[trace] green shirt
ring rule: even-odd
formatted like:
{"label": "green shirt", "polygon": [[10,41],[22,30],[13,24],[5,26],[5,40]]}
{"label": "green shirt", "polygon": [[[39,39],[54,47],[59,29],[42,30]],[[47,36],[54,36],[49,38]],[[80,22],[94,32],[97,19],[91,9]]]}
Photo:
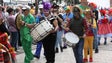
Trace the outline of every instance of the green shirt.
{"label": "green shirt", "polygon": [[[79,8],[81,8],[82,12],[87,9],[89,9],[89,6],[82,6],[80,3]],[[83,14],[80,16],[84,17],[84,14]]]}
{"label": "green shirt", "polygon": [[[30,40],[31,38],[30,32],[30,28],[26,27],[28,26],[24,26],[20,28],[21,39],[22,38],[26,38],[24,39]],[[22,16],[22,20],[26,22],[24,23],[31,24],[35,23],[35,19],[33,15],[29,14],[26,16]],[[30,37],[30,38],[29,39],[29,37]]]}

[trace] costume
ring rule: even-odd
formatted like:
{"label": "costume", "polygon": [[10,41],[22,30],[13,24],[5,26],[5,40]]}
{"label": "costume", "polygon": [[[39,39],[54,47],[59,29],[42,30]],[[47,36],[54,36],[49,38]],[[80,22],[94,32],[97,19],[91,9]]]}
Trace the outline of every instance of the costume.
{"label": "costume", "polygon": [[[53,29],[54,32],[51,33],[45,37],[42,41],[44,49],[46,59],[46,63],[54,63],[55,61],[55,49],[56,35],[56,30],[54,31]],[[44,5],[44,11],[43,12],[45,16],[40,19],[42,20],[46,20],[46,19],[54,26],[54,30],[55,28],[54,22],[56,22],[55,19],[50,20],[50,18],[53,18],[52,14],[51,16],[49,9],[50,11],[51,5],[49,2],[46,2],[42,5]]]}
{"label": "costume", "polygon": [[98,41],[100,46],[100,37],[104,37],[105,38],[104,45],[108,44],[107,43],[106,39],[107,40],[106,36],[107,38],[111,32],[110,28],[109,23],[108,17],[106,15],[106,11],[103,9],[100,10],[101,16],[101,17],[98,21]]}
{"label": "costume", "polygon": [[109,20],[110,29],[111,31],[110,36],[112,36],[112,27],[111,29],[112,25],[112,9],[109,9],[108,14],[109,14],[109,18],[108,16]]}
{"label": "costume", "polygon": [[93,13],[95,17],[94,16],[93,19],[95,18],[96,24],[97,26],[95,28],[93,28],[94,37],[93,44],[93,48],[95,49],[95,53],[98,53],[99,49],[98,48],[98,42],[97,37],[98,39],[97,35],[97,31],[98,27],[97,23],[98,21],[99,16],[98,18],[99,12],[97,8],[97,5],[95,3],[91,2],[90,1],[89,6],[90,6]]}
{"label": "costume", "polygon": [[[93,43],[94,35],[92,29],[92,27],[93,23],[91,23],[95,20],[92,20],[92,17],[90,20],[86,19],[87,23],[89,20],[91,25],[88,25],[88,28],[86,32],[84,33],[86,33],[86,37],[84,39],[84,62],[88,62],[88,49],[89,51],[89,62],[93,62]],[[86,17],[86,16],[85,15],[85,17]],[[95,24],[96,24],[96,23],[95,22]]]}
{"label": "costume", "polygon": [[[16,60],[16,54],[15,54],[14,48],[10,45],[10,43],[8,42],[8,34],[9,34],[8,30],[6,28],[3,22],[0,26],[0,44],[4,45],[6,47],[6,49],[8,49],[9,52],[11,56],[10,58],[7,58],[8,57],[8,54],[7,57],[5,55],[3,57],[6,57],[4,60],[5,63],[11,63],[11,61],[10,60],[12,60],[12,63],[15,63],[15,60]],[[2,53],[2,48],[0,48],[0,53]],[[9,61],[5,62],[5,59],[7,59]],[[11,59],[9,60],[9,59]]]}
{"label": "costume", "polygon": [[[55,61],[55,48],[56,36],[56,32],[52,33],[51,33],[42,40],[43,45],[45,53],[45,55],[47,62],[45,63],[54,63]],[[53,24],[53,21],[50,21],[51,24]]]}
{"label": "costume", "polygon": [[[26,26],[22,26],[20,29],[20,36],[23,49],[25,53],[25,56],[24,63],[30,63],[31,60],[33,60],[33,56],[31,48],[32,43],[33,39],[30,34],[30,28],[29,28]],[[24,23],[33,24],[35,21],[35,17],[34,19],[33,15],[29,14],[27,16],[23,16],[22,19],[24,21],[26,22]]]}

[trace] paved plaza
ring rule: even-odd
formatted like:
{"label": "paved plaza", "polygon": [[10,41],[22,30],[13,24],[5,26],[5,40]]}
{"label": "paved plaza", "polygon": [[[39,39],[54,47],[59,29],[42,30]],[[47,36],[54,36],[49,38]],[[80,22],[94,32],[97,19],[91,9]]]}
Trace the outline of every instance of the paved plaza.
{"label": "paved plaza", "polygon": [[[91,63],[112,63],[112,42],[110,42],[110,38],[108,38],[108,39],[107,43],[108,41],[107,45],[104,45],[103,42],[104,42],[103,39],[103,37],[101,41],[100,40],[101,44],[99,47],[99,53],[95,53],[93,54],[94,58],[93,56],[93,62]],[[65,48],[63,52],[56,53],[55,63],[75,63],[75,61],[72,49],[68,47],[66,50]],[[17,63],[25,63],[23,62],[24,60],[24,54],[22,48],[20,48],[17,53]],[[45,58],[43,54],[43,48],[42,50],[40,59],[34,59],[34,63],[45,63],[46,62]],[[36,45],[34,45],[32,46],[33,50],[32,52],[34,53],[35,51]]]}

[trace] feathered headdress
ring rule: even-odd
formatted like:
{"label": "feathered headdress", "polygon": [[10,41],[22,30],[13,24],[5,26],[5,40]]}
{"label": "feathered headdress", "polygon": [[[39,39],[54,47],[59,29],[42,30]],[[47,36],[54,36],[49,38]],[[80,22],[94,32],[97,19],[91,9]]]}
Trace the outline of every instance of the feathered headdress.
{"label": "feathered headdress", "polygon": [[97,8],[97,5],[95,3],[91,2],[90,4],[89,2],[89,5],[95,7],[93,8]]}
{"label": "feathered headdress", "polygon": [[44,10],[50,10],[51,8],[51,3],[49,2],[43,2],[43,6]]}
{"label": "feathered headdress", "polygon": [[101,8],[100,13],[102,13],[105,17],[106,13],[106,10],[102,9]]}

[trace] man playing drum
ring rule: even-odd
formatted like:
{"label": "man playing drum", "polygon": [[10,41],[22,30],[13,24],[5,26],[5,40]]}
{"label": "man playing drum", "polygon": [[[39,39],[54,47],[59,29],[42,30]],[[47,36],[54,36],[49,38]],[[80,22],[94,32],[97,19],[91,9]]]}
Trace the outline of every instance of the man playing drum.
{"label": "man playing drum", "polygon": [[69,30],[78,35],[79,37],[79,41],[73,48],[72,46],[74,54],[76,61],[76,63],[83,63],[83,52],[84,40],[85,32],[87,28],[87,26],[86,22],[84,18],[83,19],[81,15],[81,11],[78,7],[74,6],[76,7],[73,7],[73,13],[74,15],[70,22],[68,27],[64,29],[67,31],[69,31]]}
{"label": "man playing drum", "polygon": [[57,20],[53,18],[50,11],[51,5],[49,2],[45,2],[44,4],[43,2],[44,7],[43,14],[44,12],[44,17],[42,17],[42,20],[47,20],[53,25],[54,29],[48,33],[51,33],[45,37],[42,41],[44,49],[46,60],[47,60],[46,63],[54,63],[55,61],[55,48],[56,36],[56,32],[58,28],[58,24]]}

